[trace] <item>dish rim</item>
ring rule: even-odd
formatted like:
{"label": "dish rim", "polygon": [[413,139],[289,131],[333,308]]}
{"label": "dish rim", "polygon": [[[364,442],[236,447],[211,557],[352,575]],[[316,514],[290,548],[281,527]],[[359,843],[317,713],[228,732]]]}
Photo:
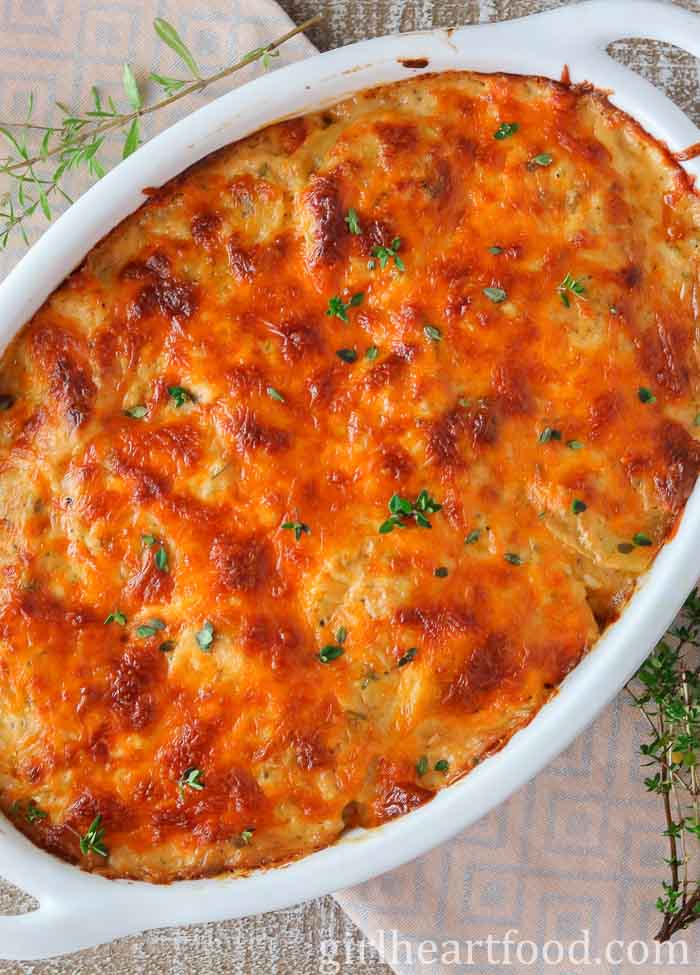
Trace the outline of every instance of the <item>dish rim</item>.
{"label": "dish rim", "polygon": [[[227,919],[280,908],[368,880],[421,855],[475,822],[520,787],[558,754],[600,713],[660,638],[700,574],[700,559],[693,540],[700,531],[700,487],[696,484],[673,538],[663,547],[618,620],[562,684],[559,693],[503,749],[420,808],[381,827],[345,837],[336,844],[281,867],[258,870],[247,876],[181,881],[163,887],[141,881],[108,880],[58,860],[36,846],[0,816],[0,869],[4,877],[40,900],[40,908],[30,914],[0,918],[0,959],[44,958],[154,927]],[[700,140],[700,131],[665,95],[605,54],[606,44],[631,35],[667,40],[700,56],[700,18],[685,9],[650,0],[590,0],[517,20],[381,37],[308,58],[259,78],[220,97],[161,133],[84,194],[41,238],[0,285],[0,348],[4,345],[101,238],[144,201],[142,186],[163,184],[206,154],[282,117],[304,114],[376,85],[435,71],[468,70],[536,75],[558,79],[566,63],[573,82],[589,81],[601,89],[614,89],[610,99],[674,152]],[[400,60],[426,57],[426,67],[406,67]],[[691,175],[700,176],[700,159],[683,165]]]}

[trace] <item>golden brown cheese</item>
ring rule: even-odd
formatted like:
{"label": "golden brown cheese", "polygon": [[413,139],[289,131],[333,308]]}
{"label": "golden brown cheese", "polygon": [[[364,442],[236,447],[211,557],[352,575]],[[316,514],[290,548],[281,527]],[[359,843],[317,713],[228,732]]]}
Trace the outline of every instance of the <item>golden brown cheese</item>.
{"label": "golden brown cheese", "polygon": [[0,366],[0,805],[39,845],[108,876],[165,881],[287,861],[333,841],[347,826],[378,824],[418,806],[494,750],[530,720],[613,618],[677,521],[698,474],[699,201],[688,178],[667,152],[596,92],[532,78],[463,73],[420,78],[361,94],[322,112],[273,126],[217,153],[165,187],[94,250],[13,341]]}

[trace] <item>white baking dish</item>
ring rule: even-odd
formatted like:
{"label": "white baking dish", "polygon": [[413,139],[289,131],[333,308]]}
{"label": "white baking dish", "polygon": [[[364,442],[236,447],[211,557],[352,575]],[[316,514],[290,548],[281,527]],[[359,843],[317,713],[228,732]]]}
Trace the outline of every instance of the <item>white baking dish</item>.
{"label": "white baking dish", "polygon": [[[40,909],[24,916],[0,917],[0,959],[47,958],[149,928],[223,919],[277,909],[366,880],[418,856],[473,823],[530,778],[571,742],[612,698],[662,634],[700,574],[700,490],[695,487],[675,538],[663,549],[622,616],[564,683],[557,697],[500,752],[418,810],[379,829],[350,836],[334,846],[288,866],[243,877],[182,882],[167,886],[108,880],[82,872],[36,848],[0,816],[0,874],[39,899]],[[4,345],[98,240],[145,199],[140,188],[163,183],[206,154],[278,118],[306,112],[368,87],[406,77],[412,72],[470,68],[558,77],[567,63],[573,82],[586,80],[613,92],[613,101],[676,151],[700,140],[700,131],[659,91],[613,61],[604,51],[610,41],[633,35],[675,43],[700,57],[700,15],[651,0],[593,0],[517,21],[380,38],[314,57],[263,77],[211,103],[150,142],[88,192],[44,235],[0,287],[0,346]],[[429,62],[425,69],[405,68],[400,59],[424,59]],[[686,169],[700,176],[700,162],[694,161]]]}

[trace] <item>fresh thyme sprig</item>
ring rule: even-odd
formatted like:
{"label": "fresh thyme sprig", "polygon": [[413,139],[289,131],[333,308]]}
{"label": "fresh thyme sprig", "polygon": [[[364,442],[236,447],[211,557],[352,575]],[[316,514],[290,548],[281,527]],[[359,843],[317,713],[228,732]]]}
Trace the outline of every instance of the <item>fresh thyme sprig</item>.
{"label": "fresh thyme sprig", "polygon": [[568,271],[563,280],[556,289],[562,302],[566,308],[570,308],[571,304],[570,294],[576,298],[584,300],[586,295],[585,278],[574,278]]}
{"label": "fresh thyme sprig", "polygon": [[321,19],[318,14],[266,45],[253,49],[235,62],[208,76],[203,75],[194,57],[174,27],[161,18],[155,18],[154,28],[160,39],[173,50],[187,70],[187,78],[175,78],[151,72],[148,78],[162,90],[164,97],[150,105],[144,102],[143,94],[130,65],[123,65],[122,83],[129,110],[121,111],[110,96],[104,102],[95,86],[91,91],[91,109],[77,113],[61,102],[55,102],[63,117],[57,126],[44,126],[33,123],[34,96],[30,93],[26,118],[20,122],[0,122],[0,133],[9,148],[9,155],[0,158],[0,176],[10,181],[11,189],[0,195],[0,250],[5,249],[14,232],[19,232],[25,243],[30,243],[24,222],[40,211],[49,223],[53,218],[53,201],[59,197],[69,204],[73,202],[64,185],[65,176],[77,169],[85,170],[93,180],[104,176],[105,169],[98,156],[108,135],[118,134],[123,138],[122,157],[126,158],[136,150],[142,141],[140,123],[143,118],[205,89],[256,61],[261,61],[266,70],[284,43],[317,23]]}
{"label": "fresh thyme sprig", "polygon": [[379,534],[386,534],[392,532],[397,527],[405,528],[407,524],[407,519],[413,518],[418,526],[431,530],[432,524],[426,515],[438,512],[442,509],[442,505],[438,502],[424,489],[419,494],[414,502],[397,494],[393,494],[388,504],[391,516],[378,527]]}
{"label": "fresh thyme sprig", "polygon": [[105,830],[102,824],[102,816],[98,814],[93,821],[85,834],[79,837],[81,853],[86,856],[90,853],[94,853],[104,858],[109,857],[109,852],[104,843]]}
{"label": "fresh thyme sprig", "polygon": [[700,917],[700,778],[700,607],[700,591],[696,588],[686,600],[681,624],[673,627],[642,666],[627,690],[649,725],[649,738],[640,747],[641,754],[653,771],[645,780],[646,789],[662,798],[666,826],[664,832],[669,844],[669,856],[665,861],[670,869],[670,881],[662,882],[663,892],[656,904],[664,919],[655,938],[662,943]]}

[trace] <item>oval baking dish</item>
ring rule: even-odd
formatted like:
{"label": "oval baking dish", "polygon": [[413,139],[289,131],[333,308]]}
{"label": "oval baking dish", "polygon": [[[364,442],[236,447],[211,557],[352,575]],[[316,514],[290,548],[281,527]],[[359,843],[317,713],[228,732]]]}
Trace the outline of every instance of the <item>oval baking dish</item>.
{"label": "oval baking dish", "polygon": [[[336,845],[288,866],[243,877],[182,882],[166,887],[104,879],[81,873],[39,851],[4,822],[0,838],[3,874],[39,898],[41,909],[27,916],[0,919],[0,955],[11,958],[44,956],[81,947],[148,927],[229,917],[271,909],[358,882],[414,857],[480,817],[559,752],[614,694],[664,630],[698,575],[700,562],[693,554],[694,527],[700,512],[697,488],[692,494],[674,539],[662,550],[624,612],[528,728],[518,733],[503,751],[442,792],[430,804],[375,831],[350,834]],[[305,113],[365,88],[403,78],[412,73],[463,68],[558,77],[567,63],[573,82],[586,80],[614,92],[613,101],[676,151],[698,140],[698,132],[665,98],[616,65],[604,52],[604,44],[623,35],[633,7],[637,34],[671,40],[698,52],[697,20],[692,14],[653,3],[594,2],[518,22],[382,39],[324,55],[252,83],[210,105],[156,139],[87,194],[32,250],[0,289],[4,314],[2,341],[7,341],[100,237],[142,202],[141,186],[163,183],[202,156],[276,119]],[[101,911],[84,911],[99,902]]]}

